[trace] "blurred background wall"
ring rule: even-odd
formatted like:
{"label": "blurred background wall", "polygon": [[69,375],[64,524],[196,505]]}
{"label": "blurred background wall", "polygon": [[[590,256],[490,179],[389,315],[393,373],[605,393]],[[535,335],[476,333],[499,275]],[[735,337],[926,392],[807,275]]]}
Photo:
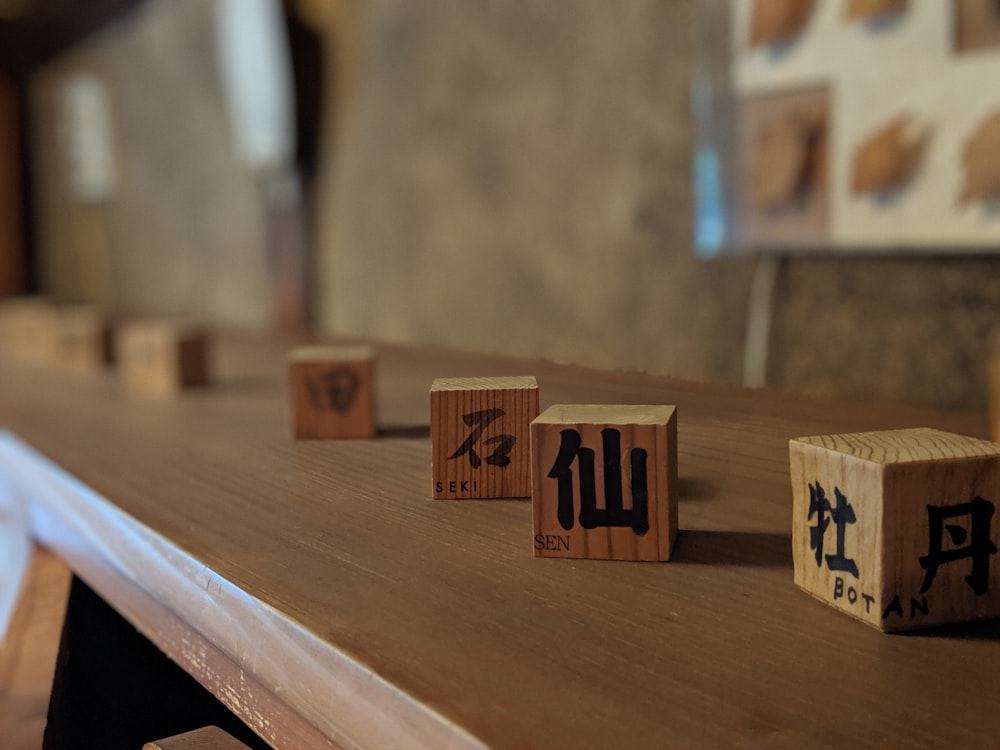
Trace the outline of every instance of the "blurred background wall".
{"label": "blurred background wall", "polygon": [[[236,157],[220,90],[212,3],[195,0],[149,1],[43,66],[30,82],[30,98],[40,284],[43,290],[59,298],[110,303],[131,309],[159,312],[190,312],[231,323],[264,327],[273,316],[267,277],[265,219],[256,178]],[[106,198],[81,197],[75,188],[67,145],[67,87],[84,74],[105,84],[110,111],[114,187]]]}
{"label": "blurred background wall", "polygon": [[743,322],[751,263],[700,263],[691,250],[689,83],[691,47],[691,4],[645,0],[625,2],[489,2],[377,0],[365,3],[357,87],[332,181],[320,197],[324,226],[319,271],[322,325],[336,331],[527,355],[608,367],[641,369],[695,378],[737,380],[742,362]]}
{"label": "blurred background wall", "polygon": [[[325,43],[322,122],[315,174],[304,181],[308,225],[314,230],[307,275],[314,323],[323,332],[466,348],[733,383],[741,382],[748,306],[757,258],[701,261],[692,252],[690,161],[694,137],[688,97],[694,62],[694,0],[313,0],[285,5],[311,23]],[[235,158],[220,91],[211,4],[198,0],[147,0],[42,66],[29,78],[39,287],[62,297],[110,299],[133,309],[188,309],[228,323],[265,327],[274,319],[275,294],[260,176]],[[1000,298],[1000,258],[873,257],[786,257],[776,271],[766,385],[812,393],[979,410],[986,408],[986,353]],[[60,153],[59,96],[64,81],[83,70],[105,79],[112,103],[117,179],[113,195],[94,204],[75,200]]]}

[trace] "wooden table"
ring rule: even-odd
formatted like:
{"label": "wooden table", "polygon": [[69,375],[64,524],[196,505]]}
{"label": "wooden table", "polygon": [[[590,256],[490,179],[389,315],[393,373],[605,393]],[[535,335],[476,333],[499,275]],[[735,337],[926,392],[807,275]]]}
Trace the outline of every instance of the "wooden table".
{"label": "wooden table", "polygon": [[[23,494],[38,540],[56,551],[90,587],[276,748],[501,747],[997,747],[1000,742],[1000,627],[985,623],[908,636],[885,636],[811,599],[792,585],[787,442],[804,434],[925,425],[983,436],[985,418],[872,405],[854,405],[529,362],[389,346],[379,348],[380,438],[372,441],[293,442],[289,435],[282,345],[229,337],[218,347],[218,385],[171,401],[141,401],[123,395],[112,375],[75,376],[0,360],[0,423],[11,432],[0,441],[0,473]],[[672,563],[636,563],[533,559],[528,501],[430,501],[429,385],[435,376],[535,374],[540,382],[542,407],[558,402],[662,403],[679,405],[680,537]]]}

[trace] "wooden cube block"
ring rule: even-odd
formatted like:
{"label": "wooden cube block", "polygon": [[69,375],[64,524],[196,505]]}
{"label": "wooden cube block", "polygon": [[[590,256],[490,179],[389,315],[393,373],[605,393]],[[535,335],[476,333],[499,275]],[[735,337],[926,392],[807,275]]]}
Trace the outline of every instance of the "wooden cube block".
{"label": "wooden cube block", "polygon": [[531,493],[529,425],[539,412],[537,380],[531,376],[442,378],[434,380],[431,390],[431,417],[433,498],[508,498],[529,497]]}
{"label": "wooden cube block", "polygon": [[299,439],[371,438],[376,436],[374,367],[375,353],[371,346],[344,346],[304,347],[292,351],[288,358],[288,370],[294,438]]}
{"label": "wooden cube block", "polygon": [[531,423],[532,459],[532,486],[535,556],[622,560],[663,561],[670,560],[677,532],[677,440],[675,406],[591,405],[558,405],[549,408]]}
{"label": "wooden cube block", "polygon": [[45,297],[35,296],[20,296],[4,299],[0,304],[0,350],[14,358],[25,362],[50,365],[55,360],[57,321],[57,309],[54,303]]}
{"label": "wooden cube block", "polygon": [[1000,444],[929,429],[904,430],[797,438],[789,443],[793,497],[793,537],[794,581],[809,594],[887,633],[1000,616],[1000,563],[997,554],[998,522],[995,506],[1000,497]]}
{"label": "wooden cube block", "polygon": [[77,372],[90,372],[99,370],[111,363],[113,346],[111,325],[107,314],[99,308],[91,306],[81,305],[64,307],[57,309],[55,326],[54,359],[56,364],[65,369]]}
{"label": "wooden cube block", "polygon": [[205,328],[195,323],[165,319],[148,319],[125,322],[118,330],[115,347],[119,373],[126,388],[136,394],[160,397],[174,395],[184,389],[207,384],[209,379],[209,338]]}

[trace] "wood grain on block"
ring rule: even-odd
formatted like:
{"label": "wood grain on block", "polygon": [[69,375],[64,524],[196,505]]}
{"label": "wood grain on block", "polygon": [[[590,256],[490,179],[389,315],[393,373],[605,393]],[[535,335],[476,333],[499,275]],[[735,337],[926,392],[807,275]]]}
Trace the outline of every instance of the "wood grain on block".
{"label": "wood grain on block", "polygon": [[977,127],[965,142],[962,153],[962,158],[964,173],[964,183],[959,202],[964,203],[976,200],[996,198],[1000,193],[1000,112],[994,112]]}
{"label": "wood grain on block", "polygon": [[217,727],[210,726],[145,744],[142,750],[249,750],[248,746]]}
{"label": "wood grain on block", "polygon": [[120,326],[116,335],[115,348],[119,373],[126,388],[133,393],[154,396],[169,396],[188,388],[207,384],[209,377],[208,367],[209,337],[204,327],[195,323],[163,319],[130,321]]}
{"label": "wood grain on block", "polygon": [[375,351],[370,345],[305,347],[293,350],[288,356],[288,372],[293,432],[295,439],[326,439],[371,438],[377,434],[374,373]]}
{"label": "wood grain on block", "polygon": [[535,556],[623,560],[669,561],[677,532],[677,446],[676,407],[672,406],[600,405],[554,405],[531,423],[534,552]]}
{"label": "wood grain on block", "polygon": [[998,518],[994,508],[1000,499],[1000,444],[931,429],[899,430],[799,438],[789,443],[793,497],[793,554],[795,583],[808,593],[880,630],[891,632],[1000,616],[1000,563],[997,558]]}
{"label": "wood grain on block", "polygon": [[50,364],[55,360],[57,321],[56,305],[47,298],[38,296],[20,296],[6,299],[0,302],[0,350],[21,361],[44,364]]}
{"label": "wood grain on block", "polygon": [[753,46],[785,42],[800,34],[808,21],[813,9],[813,0],[755,0],[751,22],[750,43]]}
{"label": "wood grain on block", "polygon": [[867,21],[879,19],[906,10],[909,0],[848,0],[844,9],[844,16],[851,20],[860,20]]}
{"label": "wood grain on block", "polygon": [[113,334],[107,313],[98,307],[81,305],[58,308],[55,315],[54,359],[57,365],[65,369],[78,372],[91,372],[101,369],[112,362],[113,342]]}
{"label": "wood grain on block", "polygon": [[856,148],[852,164],[852,193],[859,194],[884,192],[900,188],[911,180],[919,164],[927,137],[927,130],[913,117],[899,116],[878,130]]}
{"label": "wood grain on block", "polygon": [[529,424],[539,413],[538,381],[532,376],[501,377],[435,378],[431,390],[431,417],[433,498],[518,498],[531,496]]}

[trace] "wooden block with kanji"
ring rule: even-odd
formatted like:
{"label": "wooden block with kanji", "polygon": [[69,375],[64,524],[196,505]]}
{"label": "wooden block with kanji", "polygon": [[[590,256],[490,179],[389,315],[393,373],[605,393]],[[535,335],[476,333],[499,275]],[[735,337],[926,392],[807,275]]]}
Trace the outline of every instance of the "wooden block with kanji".
{"label": "wooden block with kanji", "polygon": [[77,372],[89,372],[99,370],[111,363],[113,351],[113,333],[108,314],[97,307],[81,305],[59,308],[56,315],[54,349],[54,357],[56,364],[65,369]]}
{"label": "wooden block with kanji", "polygon": [[205,328],[196,323],[169,319],[142,319],[123,323],[118,329],[115,340],[115,352],[119,375],[127,390],[138,395],[165,397],[175,395],[185,389],[206,385],[209,379],[209,336]]}
{"label": "wooden block with kanji", "polygon": [[996,552],[1000,521],[995,507],[1000,497],[1000,444],[930,429],[901,430],[798,438],[790,442],[790,463],[793,494],[793,554],[795,583],[809,594],[882,631],[893,632],[1000,616],[1000,563]]}
{"label": "wooden block with kanji", "polygon": [[538,385],[533,376],[508,377],[479,377],[441,378],[434,380],[431,390],[431,417],[433,498],[525,498],[531,495],[529,425],[539,412]]}
{"label": "wooden block with kanji", "polygon": [[318,346],[295,349],[288,355],[288,373],[294,438],[299,439],[328,439],[371,438],[377,435],[374,374],[375,351],[370,345]]}
{"label": "wooden block with kanji", "polygon": [[556,405],[545,410],[531,425],[532,457],[533,544],[535,556],[640,561],[667,561],[671,557],[678,529],[677,500],[677,432],[676,407],[665,405]]}

